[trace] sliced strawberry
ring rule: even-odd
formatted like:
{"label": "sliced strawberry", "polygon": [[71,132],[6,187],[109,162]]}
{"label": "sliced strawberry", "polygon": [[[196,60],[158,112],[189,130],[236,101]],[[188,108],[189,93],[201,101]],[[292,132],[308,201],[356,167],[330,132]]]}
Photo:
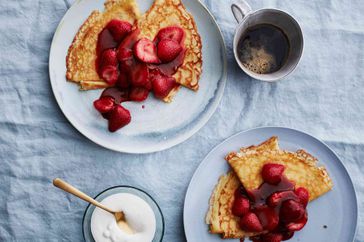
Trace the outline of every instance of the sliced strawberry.
{"label": "sliced strawberry", "polygon": [[176,85],[176,82],[174,78],[172,77],[166,76],[162,74],[158,71],[153,71],[153,75],[151,77],[152,86],[154,95],[157,98],[161,99],[165,98]]}
{"label": "sliced strawberry", "polygon": [[107,88],[102,92],[101,97],[112,97],[115,101],[116,104],[120,104],[121,102],[128,101],[128,90],[126,89],[121,89],[114,87],[109,87],[111,88]]}
{"label": "sliced strawberry", "polygon": [[130,92],[129,99],[130,97],[130,100],[139,102],[143,101],[147,98],[149,94],[149,90],[145,88],[139,87],[133,87]]}
{"label": "sliced strawberry", "polygon": [[278,226],[279,222],[279,218],[277,214],[272,208],[266,207],[262,207],[258,209],[257,209],[254,211],[258,217],[262,225],[264,230],[272,231]]}
{"label": "sliced strawberry", "polygon": [[104,96],[106,97],[100,97],[99,99],[95,100],[93,104],[94,104],[95,109],[99,111],[101,113],[106,113],[110,111],[114,106],[115,102],[114,103],[114,98],[113,98],[109,96]]}
{"label": "sliced strawberry", "polygon": [[129,22],[123,21],[117,19],[113,19],[108,23],[106,27],[111,33],[115,41],[120,42],[127,34],[131,32],[132,28],[132,26]]}
{"label": "sliced strawberry", "polygon": [[114,85],[118,79],[118,68],[115,66],[102,66],[101,69],[100,74],[101,72],[101,78],[105,81],[110,85]]}
{"label": "sliced strawberry", "polygon": [[264,181],[270,184],[274,184],[272,185],[278,184],[281,180],[285,168],[284,166],[279,164],[268,163],[264,165],[262,169],[262,177]]}
{"label": "sliced strawberry", "polygon": [[117,54],[115,50],[113,49],[108,49],[104,51],[103,51],[101,55],[101,59],[100,66],[117,66],[118,62],[117,58]]}
{"label": "sliced strawberry", "polygon": [[129,111],[121,106],[122,105],[115,105],[115,106],[110,112],[110,114],[108,118],[109,122],[108,127],[110,132],[114,132],[119,129],[130,123],[131,119],[131,116]]}
{"label": "sliced strawberry", "polygon": [[237,196],[236,198],[235,196],[234,202],[232,208],[232,212],[235,216],[239,216],[240,217],[244,215],[250,211],[250,201],[245,197],[241,196]]}
{"label": "sliced strawberry", "polygon": [[149,79],[149,70],[146,64],[145,63],[137,62],[136,62],[134,66],[131,68],[130,73],[130,77],[131,85],[135,87],[142,87],[147,89],[150,90],[152,86],[151,87],[151,83]]}
{"label": "sliced strawberry", "polygon": [[180,44],[176,41],[171,39],[162,39],[158,44],[158,48],[157,53],[160,60],[165,63],[174,60],[179,54],[182,50],[182,48]]}
{"label": "sliced strawberry", "polygon": [[282,234],[278,233],[267,233],[269,234],[262,235],[262,242],[281,242],[283,238]]}
{"label": "sliced strawberry", "polygon": [[119,48],[127,48],[132,49],[132,48],[138,39],[139,33],[140,35],[140,30],[138,29],[134,29],[130,34],[125,37],[121,43],[120,42]]}
{"label": "sliced strawberry", "polygon": [[184,35],[184,31],[181,27],[175,26],[170,26],[168,27],[167,27],[160,29],[157,35],[157,40],[170,39],[177,41],[179,44],[182,40]]}
{"label": "sliced strawberry", "polygon": [[118,50],[117,51],[117,59],[120,61],[124,61],[128,60],[133,57],[133,54],[132,49],[121,47],[119,46]]}
{"label": "sliced strawberry", "polygon": [[301,203],[298,202],[291,199],[284,202],[282,204],[280,211],[280,217],[282,221],[287,222],[291,222],[296,221],[300,219],[304,216],[305,212],[305,210]]}
{"label": "sliced strawberry", "polygon": [[128,88],[130,84],[128,80],[127,74],[123,72],[120,72],[119,75],[118,79],[116,83],[116,87],[117,86],[121,88],[124,89]]}
{"label": "sliced strawberry", "polygon": [[276,207],[277,206],[283,202],[290,199],[294,199],[298,200],[297,196],[296,195],[293,191],[281,191],[283,192],[278,192],[274,193],[270,196],[268,197],[267,202],[266,200],[268,206],[272,207]]}
{"label": "sliced strawberry", "polygon": [[304,187],[300,187],[295,189],[295,193],[298,197],[302,205],[306,208],[309,201],[309,192]]}
{"label": "sliced strawberry", "polygon": [[263,231],[263,229],[262,225],[259,220],[256,214],[249,212],[242,217],[239,223],[240,227],[244,230],[250,232],[259,232]]}
{"label": "sliced strawberry", "polygon": [[287,230],[292,232],[301,230],[306,224],[308,219],[307,216],[307,212],[302,218],[295,222],[288,223],[286,226]]}
{"label": "sliced strawberry", "polygon": [[145,63],[160,63],[160,62],[157,55],[157,50],[155,44],[150,40],[146,38],[141,38],[143,39],[138,40],[134,46],[134,48],[133,48],[135,56],[141,61]]}

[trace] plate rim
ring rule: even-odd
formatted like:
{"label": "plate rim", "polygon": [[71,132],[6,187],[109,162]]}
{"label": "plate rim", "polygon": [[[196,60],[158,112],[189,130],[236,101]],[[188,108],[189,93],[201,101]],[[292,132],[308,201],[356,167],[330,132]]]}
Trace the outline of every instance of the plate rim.
{"label": "plate rim", "polygon": [[[186,132],[176,138],[173,142],[161,144],[152,149],[144,148],[140,151],[136,149],[131,150],[121,147],[114,147],[95,140],[92,135],[89,135],[89,132],[85,130],[83,126],[78,124],[71,116],[66,115],[65,111],[59,96],[56,91],[56,82],[52,79],[51,70],[53,69],[51,63],[52,56],[54,56],[55,41],[61,28],[71,9],[75,8],[78,5],[84,0],[76,0],[67,10],[58,25],[53,35],[49,53],[48,64],[48,73],[51,86],[52,92],[56,100],[56,102],[62,113],[69,123],[80,133],[89,140],[98,145],[112,151],[131,154],[142,154],[153,153],[171,148],[186,141],[199,131],[203,127],[204,127],[216,111],[219,106],[224,93],[227,80],[227,53],[226,44],[221,30],[214,16],[200,0],[195,0],[210,17],[218,33],[220,44],[222,48],[222,60],[223,62],[220,89],[220,91],[214,94],[213,99],[217,100],[212,104],[210,112],[207,112],[205,117],[204,117],[194,126]],[[215,89],[219,91],[219,88]]]}
{"label": "plate rim", "polygon": [[272,128],[275,129],[282,129],[286,130],[300,133],[306,135],[322,144],[337,158],[344,169],[344,171],[348,177],[350,182],[350,186],[353,188],[354,194],[355,212],[356,210],[355,217],[356,215],[355,224],[355,229],[353,235],[352,242],[354,242],[357,234],[358,228],[359,215],[359,211],[356,187],[355,186],[348,171],[346,166],[339,157],[334,150],[333,150],[323,141],[307,132],[292,128],[281,126],[258,126],[260,127],[255,127],[248,129],[240,131],[230,136],[219,143],[212,148],[204,157],[195,170],[191,178],[186,191],[183,208],[183,226],[185,234],[186,240],[188,241],[186,225],[185,220],[186,222],[186,214],[187,200],[190,195],[190,187],[192,183],[196,178],[196,174],[198,170],[202,169],[203,164],[207,157],[211,155],[214,151],[222,145],[235,137],[247,132],[256,130]]}

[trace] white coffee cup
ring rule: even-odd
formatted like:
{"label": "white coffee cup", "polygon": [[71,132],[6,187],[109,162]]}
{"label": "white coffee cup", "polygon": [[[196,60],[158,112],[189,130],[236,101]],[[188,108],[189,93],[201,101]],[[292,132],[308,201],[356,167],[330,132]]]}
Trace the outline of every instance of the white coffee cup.
{"label": "white coffee cup", "polygon": [[[295,69],[302,55],[304,42],[303,39],[303,35],[300,26],[294,18],[285,12],[277,9],[262,9],[254,11],[251,8],[247,3],[242,0],[240,2],[232,5],[231,8],[234,16],[238,23],[238,25],[235,32],[233,44],[233,50],[235,58],[239,66],[246,74],[255,79],[270,82],[274,82],[285,77]],[[270,24],[277,27],[282,30],[287,37],[290,46],[288,55],[284,64],[275,72],[264,74],[260,74],[252,71],[245,67],[239,58],[238,43],[247,30],[259,24]]]}

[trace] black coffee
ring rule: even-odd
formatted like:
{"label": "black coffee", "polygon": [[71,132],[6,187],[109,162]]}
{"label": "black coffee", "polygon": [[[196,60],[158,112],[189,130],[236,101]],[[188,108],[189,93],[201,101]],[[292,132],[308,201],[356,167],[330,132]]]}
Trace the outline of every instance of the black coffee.
{"label": "black coffee", "polygon": [[288,38],[280,28],[270,24],[260,24],[246,30],[246,31],[242,36],[238,44],[238,56],[244,66],[248,69],[259,74],[266,74],[274,72],[280,69],[284,65],[289,53],[289,49],[290,47]]}

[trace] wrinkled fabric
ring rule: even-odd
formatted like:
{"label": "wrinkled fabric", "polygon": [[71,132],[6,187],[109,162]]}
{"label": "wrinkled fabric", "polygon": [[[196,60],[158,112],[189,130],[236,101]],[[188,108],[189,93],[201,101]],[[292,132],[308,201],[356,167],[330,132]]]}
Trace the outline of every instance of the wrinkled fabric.
{"label": "wrinkled fabric", "polygon": [[53,178],[60,177],[93,196],[111,186],[125,184],[139,187],[147,191],[157,200],[164,214],[166,225],[164,241],[185,241],[182,216],[185,193],[193,173],[206,154],[216,145],[236,132],[254,127],[272,125],[290,127],[308,132],[323,140],[335,151],[345,164],[355,184],[359,203],[359,221],[356,242],[364,241],[364,215],[364,180],[363,176],[364,144],[364,3],[360,0],[319,0],[313,1],[295,0],[249,0],[254,9],[265,7],[280,8],[292,14],[300,23],[304,33],[305,45],[302,59],[296,71],[284,80],[272,84],[253,80],[242,73],[235,62],[232,53],[232,39],[236,23],[230,12],[230,0],[205,0],[205,4],[212,12],[221,28],[226,42],[228,57],[228,79],[224,95],[216,112],[205,126],[191,138],[183,143],[165,151],[143,155],[129,155],[106,150],[85,138],[68,122],[61,112],[52,93],[48,73],[48,62],[50,45],[55,29],[72,2],[58,0],[46,1],[35,0],[11,1],[2,0],[0,4],[0,114],[0,241],[82,241],[81,222],[86,203],[53,187],[51,183]]}

